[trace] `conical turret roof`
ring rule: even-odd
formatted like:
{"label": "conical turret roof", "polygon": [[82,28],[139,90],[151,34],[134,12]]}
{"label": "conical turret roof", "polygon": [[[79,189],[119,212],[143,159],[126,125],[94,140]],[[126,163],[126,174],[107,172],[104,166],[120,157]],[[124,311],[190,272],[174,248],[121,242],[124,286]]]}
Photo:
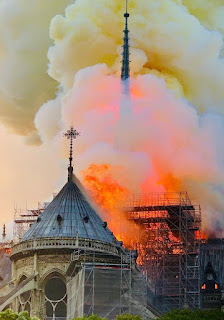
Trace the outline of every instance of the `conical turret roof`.
{"label": "conical turret roof", "polygon": [[104,223],[87,200],[85,196],[80,183],[77,178],[73,175],[58,194],[48,206],[38,219],[24,235],[21,241],[44,238],[74,238],[78,235],[79,238],[98,240],[109,243],[116,242],[116,240],[112,233],[107,227],[105,221]]}

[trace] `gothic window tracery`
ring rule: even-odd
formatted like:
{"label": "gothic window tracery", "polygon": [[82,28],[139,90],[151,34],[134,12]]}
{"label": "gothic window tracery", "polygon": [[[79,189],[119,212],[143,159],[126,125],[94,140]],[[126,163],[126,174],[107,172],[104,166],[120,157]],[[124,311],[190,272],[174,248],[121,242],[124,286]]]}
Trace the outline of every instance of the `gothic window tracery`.
{"label": "gothic window tracery", "polygon": [[[28,311],[29,315],[30,314],[31,304],[31,291],[29,291],[31,290],[27,291],[18,296],[19,304],[19,310],[18,310],[19,312],[24,311]],[[19,284],[26,280],[27,278],[24,274],[20,279],[19,283],[17,284]]]}
{"label": "gothic window tracery", "polygon": [[66,320],[67,312],[67,291],[65,282],[59,277],[59,276],[55,275],[54,276],[50,278],[47,282],[45,286],[45,297],[46,315],[48,320]]}

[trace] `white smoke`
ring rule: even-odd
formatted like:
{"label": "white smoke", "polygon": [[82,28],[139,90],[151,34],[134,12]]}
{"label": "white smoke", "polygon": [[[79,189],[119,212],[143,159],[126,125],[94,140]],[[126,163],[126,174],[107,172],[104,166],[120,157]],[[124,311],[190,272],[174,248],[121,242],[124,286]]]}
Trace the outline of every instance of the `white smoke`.
{"label": "white smoke", "polygon": [[33,120],[36,112],[43,103],[51,98],[54,98],[57,88],[57,82],[47,75],[47,51],[52,42],[49,36],[49,25],[52,18],[59,13],[63,13],[64,9],[71,2],[68,0],[28,0],[0,0],[0,120],[13,131],[19,134],[28,136],[27,143],[38,143],[39,138],[36,132]]}

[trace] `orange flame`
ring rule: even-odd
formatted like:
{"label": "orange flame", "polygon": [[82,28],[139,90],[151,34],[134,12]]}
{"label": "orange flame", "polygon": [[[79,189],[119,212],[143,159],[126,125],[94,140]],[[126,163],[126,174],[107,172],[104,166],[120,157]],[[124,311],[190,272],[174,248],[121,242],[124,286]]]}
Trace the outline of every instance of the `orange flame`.
{"label": "orange flame", "polygon": [[130,227],[132,230],[133,224],[128,221],[125,217],[119,205],[125,200],[127,196],[130,192],[125,188],[118,183],[113,177],[114,170],[119,170],[122,168],[113,168],[107,164],[96,165],[98,164],[92,164],[86,170],[82,172],[83,176],[83,183],[90,195],[98,206],[103,212],[106,216],[109,228],[113,231],[117,239],[123,241],[127,247],[130,243],[131,239],[130,238],[131,236]]}
{"label": "orange flame", "polygon": [[96,165],[98,164],[93,164],[88,167],[86,171],[82,172],[84,177],[83,182],[85,186],[96,203],[101,207],[107,210],[113,209],[118,206],[118,202],[124,201],[129,192],[126,188],[122,187],[112,176],[112,168],[107,164]]}
{"label": "orange flame", "polygon": [[[133,219],[129,219],[126,212],[125,214],[121,208],[122,204],[130,194],[129,190],[121,185],[115,178],[122,168],[118,167],[113,167],[107,164],[91,164],[86,170],[82,172],[83,176],[83,182],[90,195],[106,217],[109,227],[114,233],[117,239],[123,241],[125,247],[129,249],[138,249],[138,255],[137,263],[140,265],[145,265],[146,260],[152,260],[155,253],[163,254],[165,249],[169,253],[177,254],[182,253],[179,244],[180,240],[177,235],[169,231],[169,227],[165,221],[160,223],[151,223],[149,229],[135,223]],[[166,218],[168,214],[167,211],[161,211],[157,212],[138,212],[138,217],[151,218]],[[178,181],[169,175],[166,180],[166,187],[169,189],[178,184]],[[164,230],[163,235],[158,234],[158,229]],[[200,239],[200,233],[196,234],[196,238]],[[130,211],[128,215],[132,215]]]}

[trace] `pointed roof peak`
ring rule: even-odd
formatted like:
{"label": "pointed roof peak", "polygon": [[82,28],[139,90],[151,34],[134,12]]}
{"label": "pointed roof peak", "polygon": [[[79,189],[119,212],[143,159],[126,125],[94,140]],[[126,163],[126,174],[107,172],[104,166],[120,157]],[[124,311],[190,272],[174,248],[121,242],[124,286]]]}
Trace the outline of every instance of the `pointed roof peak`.
{"label": "pointed roof peak", "polygon": [[68,180],[69,182],[72,181],[73,177],[73,139],[76,139],[79,135],[80,137],[80,133],[75,130],[74,127],[75,126],[71,126],[69,130],[68,129],[66,133],[64,133],[64,137],[65,137],[70,140],[70,154],[69,159],[68,176]]}
{"label": "pointed roof peak", "polygon": [[129,79],[130,75],[130,69],[129,62],[130,64],[129,57],[130,53],[129,52],[129,47],[130,49],[129,42],[129,38],[128,33],[129,35],[128,24],[128,19],[130,15],[129,16],[128,9],[128,0],[126,0],[126,12],[124,13],[125,21],[125,25],[123,43],[123,47],[122,60],[121,79],[123,81]]}
{"label": "pointed roof peak", "polygon": [[127,18],[129,17],[128,8],[128,0],[126,0],[126,11],[124,15],[124,17],[128,17]]}
{"label": "pointed roof peak", "polygon": [[85,192],[85,189],[75,175],[72,175],[70,180],[65,185],[41,215],[38,219],[24,235],[21,241],[49,238],[74,238],[78,237],[84,239],[96,240],[118,246],[119,244],[113,234],[107,226],[107,223],[102,220],[101,219],[89,201],[88,196]]}

